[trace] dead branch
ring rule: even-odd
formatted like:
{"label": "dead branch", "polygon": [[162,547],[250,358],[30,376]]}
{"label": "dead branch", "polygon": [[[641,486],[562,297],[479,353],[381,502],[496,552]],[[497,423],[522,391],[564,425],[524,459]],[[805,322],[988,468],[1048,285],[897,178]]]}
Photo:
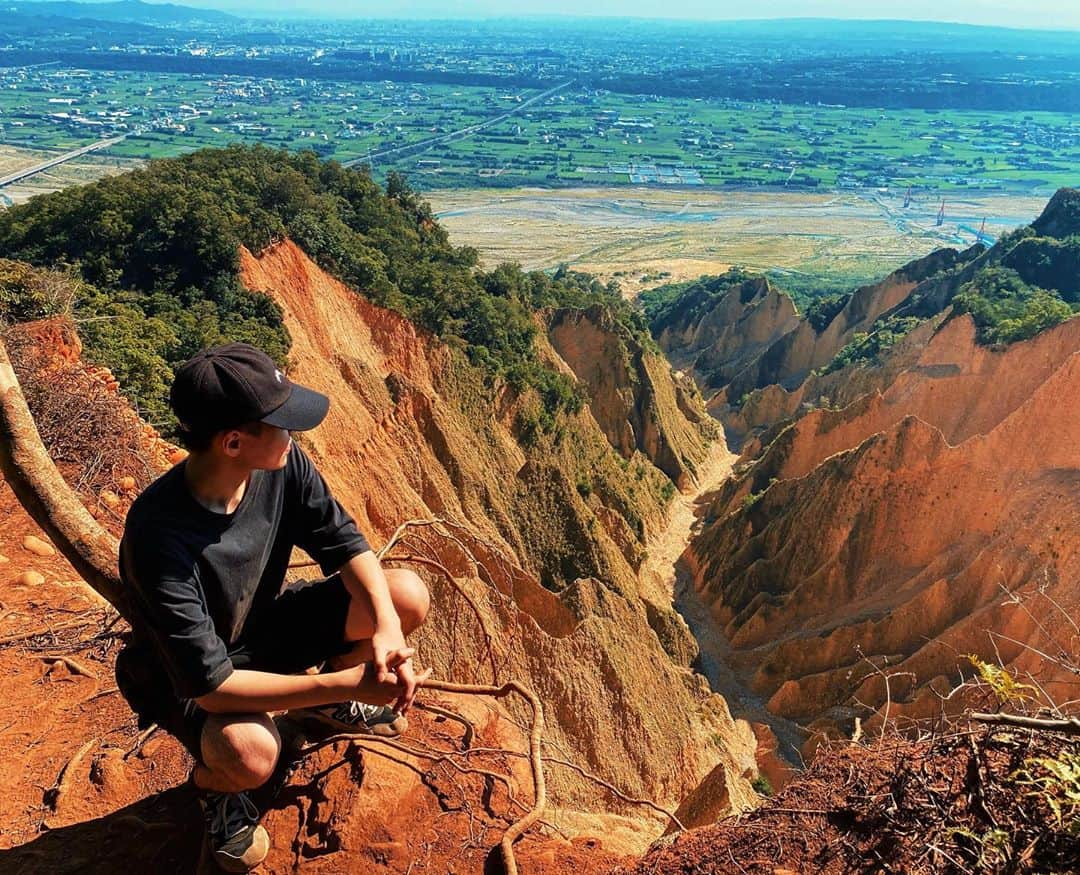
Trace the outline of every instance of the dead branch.
{"label": "dead branch", "polygon": [[[687,829],[675,813],[666,809],[649,799],[631,797],[600,777],[571,761],[544,754],[542,758],[545,764],[559,765],[571,769],[588,780],[606,789],[617,798],[626,803],[647,807],[664,816],[672,822],[683,832]],[[513,757],[526,758],[527,754],[500,748],[473,748],[460,753],[465,756],[477,754],[501,754]]]}
{"label": "dead branch", "polygon": [[140,752],[142,748],[149,739],[159,728],[158,724],[153,723],[148,727],[139,735],[131,748],[123,755],[123,759],[126,760]]}
{"label": "dead branch", "polygon": [[46,654],[37,656],[39,659],[49,663],[61,662],[73,673],[97,680],[98,675],[78,661],[71,657],[64,655],[50,655]]}
{"label": "dead branch", "polygon": [[119,608],[121,588],[117,566],[118,542],[89,513],[60,474],[45,448],[24,397],[4,344],[0,338],[0,469],[19,501],[99,598]]}
{"label": "dead branch", "polygon": [[675,813],[666,809],[649,799],[630,797],[608,782],[571,761],[545,756],[544,762],[555,764],[571,769],[591,781],[605,788],[618,799],[629,804],[647,807],[663,815],[675,824],[680,831],[685,831],[686,827]]}
{"label": "dead branch", "polygon": [[103,697],[119,693],[118,687],[114,686],[96,692],[80,702],[79,707],[84,706],[89,703]]}
{"label": "dead branch", "polygon": [[56,632],[81,627],[88,625],[90,621],[83,619],[76,620],[60,623],[50,627],[16,634],[0,638],[0,647],[31,640],[38,637],[53,634]]}
{"label": "dead branch", "polygon": [[974,712],[969,715],[972,720],[992,725],[1002,725],[1044,731],[1058,732],[1070,735],[1080,735],[1080,717],[1075,717],[1062,719],[1040,718],[1004,713],[993,714],[978,712]]}

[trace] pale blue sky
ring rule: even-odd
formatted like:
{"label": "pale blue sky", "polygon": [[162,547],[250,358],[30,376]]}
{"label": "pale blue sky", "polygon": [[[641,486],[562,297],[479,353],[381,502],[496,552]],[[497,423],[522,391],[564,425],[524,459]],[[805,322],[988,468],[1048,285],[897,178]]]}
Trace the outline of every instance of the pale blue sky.
{"label": "pale blue sky", "polygon": [[191,5],[217,8],[238,13],[274,11],[290,15],[313,13],[326,17],[452,18],[527,15],[577,15],[726,20],[751,17],[758,18],[814,17],[861,19],[931,20],[1046,29],[1080,29],[1080,2],[1073,0],[871,0],[756,0],[751,4],[721,0],[593,0],[586,4],[577,0],[389,0],[250,0],[185,0]]}

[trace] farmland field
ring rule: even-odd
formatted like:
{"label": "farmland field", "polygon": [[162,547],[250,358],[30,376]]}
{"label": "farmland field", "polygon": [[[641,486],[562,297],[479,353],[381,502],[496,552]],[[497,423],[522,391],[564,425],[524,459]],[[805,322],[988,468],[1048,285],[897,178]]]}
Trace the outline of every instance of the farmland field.
{"label": "farmland field", "polygon": [[[1046,193],[1075,180],[1080,160],[1080,134],[1070,113],[916,109],[881,109],[614,94],[559,83],[544,91],[499,86],[483,87],[391,82],[345,82],[47,68],[0,71],[0,82],[16,79],[0,91],[0,143],[38,150],[68,150],[117,133],[128,137],[108,150],[108,156],[143,160],[241,141],[291,149],[310,148],[325,157],[370,163],[378,177],[392,169],[406,173],[418,189],[491,187],[636,185],[660,188],[767,188],[817,190],[893,187],[935,194],[972,190]],[[529,106],[529,99],[550,92]]]}

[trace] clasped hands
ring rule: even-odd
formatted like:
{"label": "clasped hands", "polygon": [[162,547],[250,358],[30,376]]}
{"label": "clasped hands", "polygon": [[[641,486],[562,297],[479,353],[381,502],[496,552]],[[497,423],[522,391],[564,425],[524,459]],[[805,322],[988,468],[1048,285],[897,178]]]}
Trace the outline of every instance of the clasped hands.
{"label": "clasped hands", "polygon": [[411,707],[418,689],[432,675],[429,667],[417,675],[411,661],[416,649],[407,646],[402,633],[399,629],[376,630],[371,640],[373,655],[372,662],[361,666],[365,670],[358,684],[358,699],[374,704],[392,704],[395,713],[404,715]]}

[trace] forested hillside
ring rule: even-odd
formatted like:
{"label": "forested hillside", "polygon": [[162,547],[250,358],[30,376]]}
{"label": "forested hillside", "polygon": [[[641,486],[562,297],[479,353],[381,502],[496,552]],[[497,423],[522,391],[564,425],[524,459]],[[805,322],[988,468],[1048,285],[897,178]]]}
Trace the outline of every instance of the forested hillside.
{"label": "forested hillside", "polygon": [[[319,160],[314,153],[292,153],[259,147],[234,146],[151,163],[140,170],[52,194],[0,213],[0,256],[53,268],[66,264],[82,283],[73,305],[89,355],[112,368],[145,417],[168,428],[171,420],[163,395],[171,370],[200,348],[227,338],[255,342],[283,361],[291,344],[279,310],[269,298],[243,290],[238,277],[238,255],[241,245],[255,253],[288,236],[327,270],[376,303],[397,311],[463,353],[493,381],[503,379],[520,388],[531,386],[542,392],[545,410],[577,409],[581,402],[570,380],[541,364],[534,343],[538,328],[532,315],[541,308],[602,304],[636,335],[645,336],[644,322],[615,292],[584,275],[562,271],[552,277],[508,264],[482,271],[475,249],[453,246],[425,203],[395,174],[382,189],[366,172]],[[8,269],[6,282],[13,288],[20,281]]]}

